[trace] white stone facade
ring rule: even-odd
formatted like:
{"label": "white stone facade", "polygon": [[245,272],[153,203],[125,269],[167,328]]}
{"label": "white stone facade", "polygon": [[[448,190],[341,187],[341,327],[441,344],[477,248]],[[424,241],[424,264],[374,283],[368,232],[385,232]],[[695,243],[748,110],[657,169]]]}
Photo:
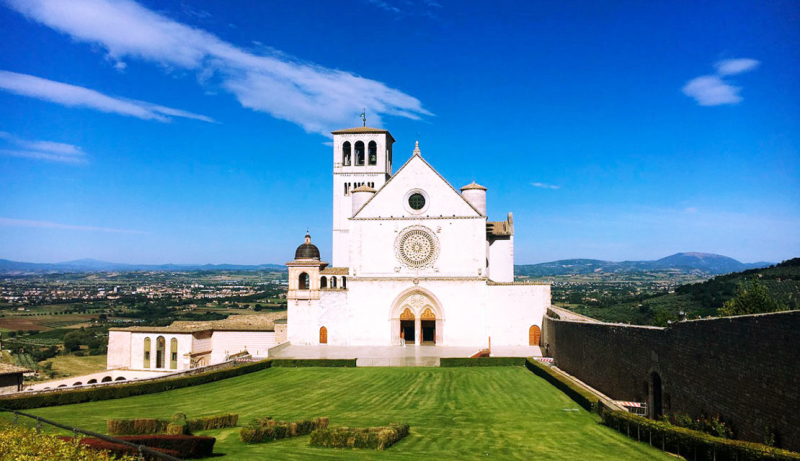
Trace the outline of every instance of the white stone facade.
{"label": "white stone facade", "polygon": [[[364,127],[334,132],[333,267],[319,260],[319,251],[308,240],[289,265],[288,341],[295,345],[369,345],[434,344],[438,346],[505,346],[530,346],[550,303],[550,284],[514,283],[513,221],[511,213],[504,222],[488,222],[486,214],[486,188],[474,183],[457,191],[424,160],[417,146],[412,157],[392,176],[390,148],[373,165],[341,167],[341,159],[346,158],[345,143],[374,141],[381,148],[395,142],[388,132]],[[375,180],[373,169],[386,175],[386,181]],[[368,186],[355,192],[346,185],[350,183]],[[330,285],[333,277],[339,278],[337,287]]]}

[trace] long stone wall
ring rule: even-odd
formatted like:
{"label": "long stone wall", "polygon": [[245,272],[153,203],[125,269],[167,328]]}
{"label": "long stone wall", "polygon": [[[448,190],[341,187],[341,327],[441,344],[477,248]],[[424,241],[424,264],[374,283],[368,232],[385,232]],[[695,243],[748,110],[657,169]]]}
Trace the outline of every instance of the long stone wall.
{"label": "long stone wall", "polygon": [[546,352],[560,368],[616,400],[647,402],[651,409],[658,413],[659,399],[664,412],[715,415],[732,424],[740,438],[763,443],[768,427],[775,428],[783,448],[800,451],[800,311],[679,322],[667,328],[633,326],[589,321],[558,314],[559,310],[550,310],[544,322],[542,343]]}

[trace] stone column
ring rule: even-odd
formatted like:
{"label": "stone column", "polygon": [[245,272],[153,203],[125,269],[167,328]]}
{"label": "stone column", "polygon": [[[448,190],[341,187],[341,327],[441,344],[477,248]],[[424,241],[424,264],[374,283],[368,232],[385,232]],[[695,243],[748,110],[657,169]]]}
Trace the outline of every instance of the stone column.
{"label": "stone column", "polygon": [[416,318],[415,319],[415,345],[420,347],[422,340],[421,325],[421,321],[419,317],[418,317]]}

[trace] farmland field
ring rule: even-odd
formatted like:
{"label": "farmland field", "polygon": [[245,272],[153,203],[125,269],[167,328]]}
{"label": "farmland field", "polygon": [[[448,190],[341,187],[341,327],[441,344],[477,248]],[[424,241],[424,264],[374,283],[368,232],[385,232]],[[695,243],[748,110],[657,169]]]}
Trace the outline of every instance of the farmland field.
{"label": "farmland field", "polygon": [[63,377],[88,374],[106,369],[107,355],[87,356],[82,357],[71,355],[63,356],[59,355],[40,363],[42,365],[48,362],[54,363],[52,369],[56,372],[59,377]]}
{"label": "farmland field", "polygon": [[309,447],[307,436],[264,444],[244,445],[238,439],[238,428],[206,431],[200,434],[217,436],[216,453],[229,460],[272,459],[306,460],[311,459],[398,459],[402,460],[439,459],[561,459],[566,460],[673,459],[646,444],[638,443],[598,423],[598,417],[581,409],[577,404],[545,381],[521,367],[491,368],[365,368],[343,369],[306,368],[297,369],[275,368],[200,386],[129,398],[34,410],[35,414],[66,424],[105,433],[106,420],[112,418],[152,417],[169,418],[174,412],[185,412],[190,418],[225,412],[239,413],[241,426],[258,416],[271,416],[280,420],[310,419],[317,416],[329,416],[332,426],[373,426],[406,421],[411,427],[411,435],[387,451],[326,449]]}

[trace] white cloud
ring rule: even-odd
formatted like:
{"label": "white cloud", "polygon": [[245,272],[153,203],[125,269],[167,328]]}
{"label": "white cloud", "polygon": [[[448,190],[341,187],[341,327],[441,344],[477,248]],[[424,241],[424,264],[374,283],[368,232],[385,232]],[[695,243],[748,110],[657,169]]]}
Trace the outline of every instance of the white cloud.
{"label": "white cloud", "polygon": [[131,0],[112,1],[108,0],[5,0],[11,7],[29,18],[66,34],[76,40],[98,45],[105,49],[111,62],[119,62],[125,59],[142,59],[163,65],[196,71],[201,82],[216,83],[233,94],[243,106],[302,126],[306,131],[327,134],[332,129],[349,126],[364,107],[373,115],[370,125],[381,126],[381,116],[392,115],[415,119],[432,114],[423,108],[419,100],[382,83],[346,72],[299,61],[274,50],[260,49],[265,54],[255,54],[224,41],[206,31],[179,23],[145,8]]}
{"label": "white cloud", "polygon": [[140,101],[115,98],[87,88],[49,80],[29,75],[0,70],[0,89],[21,95],[44,100],[67,106],[85,107],[105,112],[136,117],[141,119],[167,122],[171,119],[167,116],[181,117],[211,122],[215,122],[210,118],[205,116]]}
{"label": "white cloud", "polygon": [[725,104],[734,104],[739,103],[742,99],[738,94],[741,88],[727,84],[723,80],[716,76],[707,75],[695,78],[689,81],[682,89],[683,93],[695,99],[701,106],[713,106]]}
{"label": "white cloud", "polygon": [[22,227],[47,228],[71,230],[94,231],[102,232],[123,233],[146,234],[146,232],[141,231],[120,229],[88,226],[72,225],[45,221],[25,220],[0,217],[0,226],[7,227]]}
{"label": "white cloud", "polygon": [[534,182],[530,184],[535,187],[540,188],[551,189],[556,190],[560,189],[561,186],[548,184],[539,182]]}
{"label": "white cloud", "polygon": [[21,139],[15,136],[5,132],[0,132],[0,139],[4,139],[20,148],[21,149],[0,149],[0,155],[19,157],[69,163],[86,163],[86,154],[80,147],[70,144],[48,141],[32,141]]}
{"label": "white cloud", "polygon": [[740,59],[729,59],[720,61],[715,64],[718,74],[722,76],[729,75],[733,75],[752,70],[759,66],[760,62],[753,59],[744,58]]}
{"label": "white cloud", "polygon": [[737,74],[755,69],[760,63],[759,61],[747,58],[729,59],[720,61],[714,64],[718,75],[704,75],[693,79],[686,83],[682,89],[684,94],[695,99],[699,105],[706,106],[713,106],[727,104],[736,104],[742,101],[742,97],[739,95],[740,87],[734,86],[724,81],[721,77]]}

